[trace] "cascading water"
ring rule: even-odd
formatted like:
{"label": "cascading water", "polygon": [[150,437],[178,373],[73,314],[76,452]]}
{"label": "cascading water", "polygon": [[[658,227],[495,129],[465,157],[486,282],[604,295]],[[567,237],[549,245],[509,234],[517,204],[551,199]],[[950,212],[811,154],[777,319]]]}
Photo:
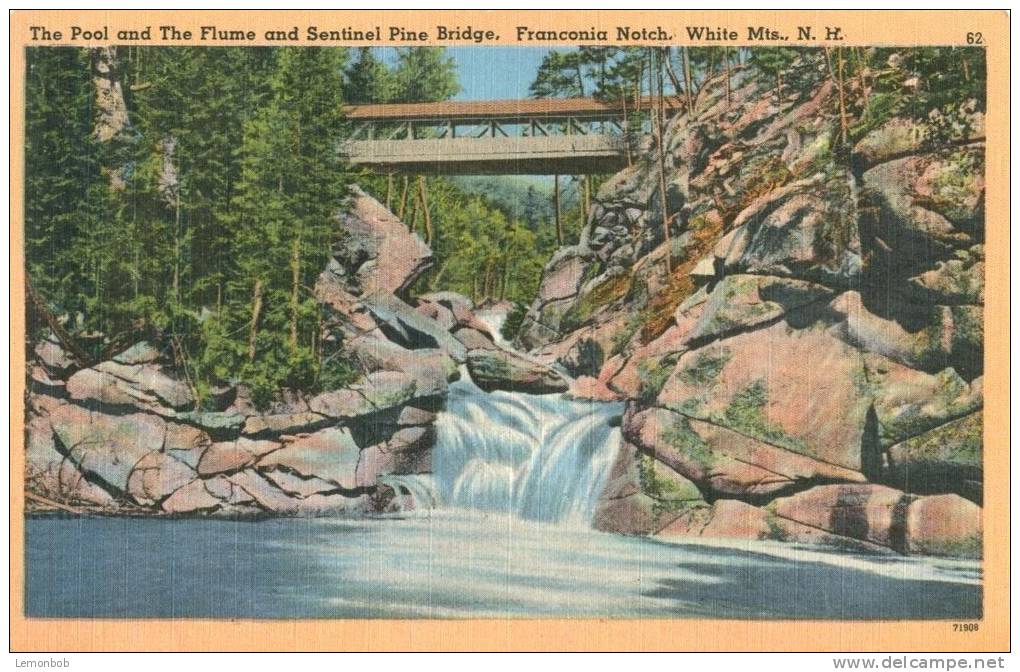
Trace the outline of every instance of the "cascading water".
{"label": "cascading water", "polygon": [[[590,526],[597,500],[622,442],[619,427],[612,427],[611,419],[623,412],[623,404],[572,400],[561,394],[541,395],[502,391],[486,392],[474,384],[466,367],[461,367],[461,379],[451,384],[445,409],[439,413],[435,424],[437,436],[432,453],[432,475],[388,476],[379,480],[402,495],[395,504],[402,515],[422,516],[437,508],[491,512],[535,521]],[[480,311],[476,316],[488,326],[491,333],[498,334],[506,313],[499,311]],[[508,350],[513,346],[498,336],[495,342]]]}
{"label": "cascading water", "polygon": [[610,419],[622,411],[621,404],[569,400],[560,395],[536,395],[496,391],[488,394],[472,383],[465,370],[463,378],[451,386],[446,410],[437,418],[437,442],[433,451],[433,475],[436,498],[448,507],[511,514],[524,519],[589,526],[599,494],[618,451],[621,439],[619,429],[610,426]]}

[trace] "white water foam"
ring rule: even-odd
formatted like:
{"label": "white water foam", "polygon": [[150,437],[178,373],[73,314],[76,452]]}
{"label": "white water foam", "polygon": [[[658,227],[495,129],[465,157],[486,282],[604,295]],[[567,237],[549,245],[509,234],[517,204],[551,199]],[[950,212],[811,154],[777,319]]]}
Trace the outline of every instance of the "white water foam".
{"label": "white water foam", "polygon": [[464,370],[461,380],[451,385],[447,406],[436,421],[437,441],[432,456],[437,502],[452,508],[512,514],[522,519],[589,526],[599,496],[621,443],[620,429],[609,426],[611,417],[623,411],[619,404],[570,400],[560,395],[537,395],[497,391],[488,393],[477,387]]}

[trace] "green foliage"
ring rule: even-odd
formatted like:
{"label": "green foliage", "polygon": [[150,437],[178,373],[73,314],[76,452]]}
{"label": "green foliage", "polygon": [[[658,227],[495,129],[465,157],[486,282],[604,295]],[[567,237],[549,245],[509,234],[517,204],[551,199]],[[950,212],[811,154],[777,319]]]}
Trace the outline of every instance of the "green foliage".
{"label": "green foliage", "polygon": [[712,449],[691,426],[686,418],[678,417],[670,428],[666,430],[663,437],[672,447],[695,463],[706,473],[710,471],[715,464],[716,456]]}
{"label": "green foliage", "polygon": [[384,103],[392,101],[397,95],[397,82],[393,74],[380,59],[375,56],[372,47],[363,47],[358,50],[358,58],[346,69],[345,74],[347,82],[345,88],[346,98],[348,102],[359,104],[370,103]]}
{"label": "green foliage", "polygon": [[766,509],[765,518],[765,522],[769,530],[768,539],[778,541],[788,541],[790,536],[786,528],[776,514]]}
{"label": "green foliage", "polygon": [[[479,303],[488,300],[507,300],[529,304],[536,294],[543,267],[557,246],[548,233],[537,233],[520,221],[509,218],[505,210],[486,198],[467,193],[448,179],[434,178],[428,181],[428,198],[435,234],[431,244],[435,263],[415,284],[415,291],[425,292],[443,289],[459,292]],[[412,224],[420,220],[416,207],[404,218]]]}
{"label": "green foliage", "polygon": [[784,47],[760,47],[750,50],[750,62],[763,76],[776,83],[776,91],[782,95],[784,77],[786,78],[798,56],[798,50]]}
{"label": "green foliage", "polygon": [[582,70],[582,62],[581,55],[578,51],[566,52],[550,50],[544,58],[529,89],[529,93],[535,98],[564,97],[583,97],[585,93],[585,79]]}
{"label": "green foliage", "polygon": [[902,68],[909,74],[918,78],[918,84],[914,92],[906,98],[904,108],[907,114],[916,120],[928,123],[928,138],[934,144],[968,136],[971,132],[970,117],[963,104],[973,100],[975,111],[983,112],[985,107],[985,85],[986,79],[985,50],[977,47],[926,47],[903,50]]}
{"label": "green foliage", "polygon": [[639,383],[638,400],[645,405],[653,404],[672,373],[680,353],[671,353],[659,359],[653,358],[647,359],[639,363],[638,368]]}
{"label": "green foliage", "polygon": [[622,353],[635,334],[645,322],[645,316],[640,313],[628,316],[620,330],[615,332],[611,338],[610,356],[614,356]]}
{"label": "green foliage", "polygon": [[[277,68],[270,79],[270,97],[257,115],[245,125],[242,148],[241,177],[228,221],[234,231],[236,273],[228,287],[228,300],[221,316],[249,347],[254,333],[254,350],[240,369],[246,382],[269,391],[287,387],[315,389],[318,379],[318,358],[315,347],[321,327],[318,307],[309,289],[328,260],[330,247],[337,239],[333,217],[343,204],[350,180],[332,143],[325,139],[339,137],[342,120],[338,107],[344,52],[330,49],[285,48],[279,51]],[[258,301],[262,310],[253,309]]]}
{"label": "green foliage", "polygon": [[694,386],[705,386],[714,384],[719,374],[731,357],[729,349],[719,351],[701,353],[692,365],[681,370],[678,375],[679,379],[686,384]]}
{"label": "green foliage", "polygon": [[526,304],[519,302],[515,302],[506,317],[501,328],[501,336],[506,340],[510,342],[516,339],[519,333],[528,309]]}
{"label": "green foliage", "polygon": [[581,296],[562,318],[561,328],[565,330],[572,330],[583,324],[592,316],[601,309],[627,296],[633,282],[633,273],[627,272],[606,279]]}
{"label": "green foliage", "polygon": [[[352,377],[341,367],[322,368],[320,312],[309,291],[336,238],[333,217],[351,180],[333,145],[341,130],[341,74],[346,52],[340,49],[231,49],[130,47],[113,51],[112,69],[123,87],[130,122],[119,136],[100,144],[93,135],[97,115],[88,50],[51,48],[30,50],[27,89],[27,250],[29,276],[56,315],[65,317],[71,335],[93,345],[93,355],[142,337],[174,341],[179,366],[187,368],[202,401],[219,382],[246,382],[260,403],[267,403],[281,387],[314,388]],[[260,310],[253,326],[253,289],[260,285]]]}
{"label": "green foliage", "polygon": [[54,312],[72,317],[69,328],[76,330],[94,329],[102,324],[89,308],[104,303],[111,288],[105,281],[109,269],[117,263],[116,247],[125,238],[109,215],[114,208],[107,188],[102,147],[92,134],[96,114],[87,52],[70,48],[27,49],[25,177],[25,244],[27,273],[40,295],[48,299]]}
{"label": "green foliage", "polygon": [[397,64],[393,72],[396,92],[392,102],[426,102],[446,100],[457,94],[461,88],[457,78],[456,66],[452,58],[446,55],[444,47],[413,47],[398,49]]}
{"label": "green foliage", "polygon": [[666,513],[675,513],[682,512],[704,503],[697,488],[688,483],[685,487],[679,484],[676,480],[660,475],[659,469],[669,470],[669,466],[661,465],[652,457],[644,453],[638,453],[638,474],[639,486],[643,494],[655,500],[653,507],[653,514],[657,517]]}
{"label": "green foliage", "polygon": [[764,381],[759,379],[734,395],[722,415],[721,422],[733,430],[793,451],[803,453],[807,448],[802,440],[789,436],[779,427],[769,421],[766,414],[768,396]]}

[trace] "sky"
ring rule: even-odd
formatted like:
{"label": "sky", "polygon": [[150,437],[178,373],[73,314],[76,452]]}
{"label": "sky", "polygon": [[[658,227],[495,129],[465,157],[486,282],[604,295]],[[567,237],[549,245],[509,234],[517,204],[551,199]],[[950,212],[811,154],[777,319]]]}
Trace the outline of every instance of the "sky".
{"label": "sky", "polygon": [[[460,100],[483,100],[528,98],[528,89],[544,56],[551,50],[547,48],[518,47],[465,46],[447,48],[446,53],[455,59],[462,91],[454,98]],[[379,48],[379,57],[388,63],[395,59],[395,48]]]}
{"label": "sky", "polygon": [[473,46],[447,48],[447,53],[455,59],[462,88],[456,99],[465,100],[508,99],[528,97],[528,88],[533,80],[538,68],[549,48]]}

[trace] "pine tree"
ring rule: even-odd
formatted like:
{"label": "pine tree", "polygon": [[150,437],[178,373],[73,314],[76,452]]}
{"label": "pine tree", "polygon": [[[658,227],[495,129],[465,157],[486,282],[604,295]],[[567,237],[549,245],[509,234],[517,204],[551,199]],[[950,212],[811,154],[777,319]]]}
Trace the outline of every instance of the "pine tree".
{"label": "pine tree", "polygon": [[394,102],[430,102],[450,99],[460,91],[455,62],[445,53],[445,49],[440,47],[415,47],[398,49],[398,60],[393,74],[396,88]]}
{"label": "pine tree", "polygon": [[29,49],[27,78],[25,181],[26,265],[33,307],[65,342],[82,365],[97,358],[105,351],[105,334],[121,330],[132,324],[133,315],[124,302],[124,289],[130,281],[122,262],[124,252],[133,242],[122,225],[110,185],[116,162],[108,145],[99,141],[94,132],[97,118],[89,51],[69,48]]}
{"label": "pine tree", "polygon": [[358,58],[346,69],[346,79],[345,98],[346,102],[358,104],[363,103],[383,103],[390,102],[396,95],[396,88],[397,84],[393,75],[384,63],[375,56],[372,48],[363,47],[358,50]]}
{"label": "pine tree", "polygon": [[220,378],[238,370],[263,402],[281,387],[315,387],[322,370],[314,348],[320,327],[317,306],[309,291],[328,259],[329,251],[338,234],[334,220],[348,190],[350,178],[334,146],[343,124],[340,109],[344,50],[326,48],[318,49],[286,48],[279,51],[277,67],[270,79],[271,94],[256,116],[245,125],[241,178],[234,201],[233,226],[237,271],[231,284],[227,314],[221,322],[208,328],[211,347],[206,358]]}

